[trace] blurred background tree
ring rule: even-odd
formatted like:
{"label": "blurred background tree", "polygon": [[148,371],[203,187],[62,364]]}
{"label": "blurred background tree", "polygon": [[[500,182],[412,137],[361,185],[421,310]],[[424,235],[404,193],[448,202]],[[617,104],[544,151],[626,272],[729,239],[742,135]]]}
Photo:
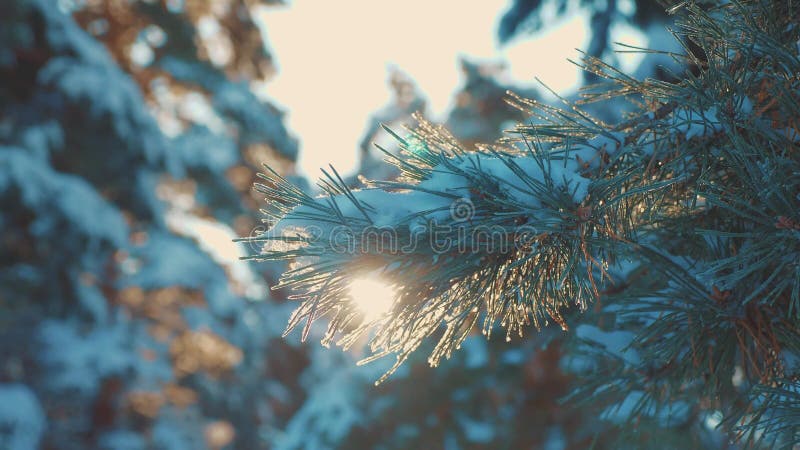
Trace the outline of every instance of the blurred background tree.
{"label": "blurred background tree", "polygon": [[[500,43],[505,44],[514,38],[541,30],[550,21],[561,16],[575,13],[575,9],[588,9],[590,17],[591,35],[589,47],[584,51],[590,56],[614,62],[613,43],[611,39],[612,27],[619,22],[629,23],[643,29],[664,27],[668,22],[666,9],[678,2],[671,0],[583,0],[578,1],[560,0],[549,1],[537,0],[512,0],[508,10],[504,12],[500,20],[497,33]],[[584,74],[588,81],[597,80],[590,71]]]}
{"label": "blurred background tree", "polygon": [[31,0],[5,3],[2,9],[3,40],[0,49],[0,184],[2,188],[2,364],[0,374],[10,393],[27,397],[30,407],[18,410],[13,399],[1,401],[11,414],[0,440],[2,448],[34,448],[37,439],[43,448],[210,448],[263,446],[269,430],[281,427],[304,398],[296,375],[307,363],[305,352],[276,339],[284,307],[267,294],[267,283],[275,278],[274,267],[258,273],[237,259],[245,252],[230,241],[257,228],[257,202],[250,189],[257,169],[266,162],[291,177],[299,148],[283,126],[280,110],[253,94],[252,84],[265,82],[273,68],[246,2],[56,2]]}

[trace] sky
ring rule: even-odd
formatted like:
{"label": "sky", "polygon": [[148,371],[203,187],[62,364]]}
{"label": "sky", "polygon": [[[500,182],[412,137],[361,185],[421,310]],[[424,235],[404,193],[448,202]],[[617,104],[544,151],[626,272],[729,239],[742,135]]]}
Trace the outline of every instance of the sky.
{"label": "sky", "polygon": [[[549,22],[547,29],[535,35],[522,36],[501,47],[497,44],[496,30],[499,19],[508,7],[508,0],[485,0],[467,3],[462,0],[406,0],[400,3],[381,0],[345,0],[329,1],[295,0],[288,5],[261,9],[260,16],[262,29],[276,61],[278,75],[263,87],[268,98],[286,111],[286,125],[300,140],[299,170],[301,174],[317,180],[320,168],[332,163],[340,173],[352,173],[357,165],[357,147],[371,114],[389,102],[391,97],[387,82],[390,68],[395,67],[410,75],[428,100],[429,118],[443,121],[460,82],[459,57],[466,57],[479,61],[507,62],[509,79],[522,86],[536,86],[535,76],[559,94],[568,95],[579,87],[580,71],[565,58],[577,58],[576,48],[587,48],[589,23],[586,14],[576,14],[561,20]],[[612,39],[641,45],[645,38],[631,28],[612,30]]]}

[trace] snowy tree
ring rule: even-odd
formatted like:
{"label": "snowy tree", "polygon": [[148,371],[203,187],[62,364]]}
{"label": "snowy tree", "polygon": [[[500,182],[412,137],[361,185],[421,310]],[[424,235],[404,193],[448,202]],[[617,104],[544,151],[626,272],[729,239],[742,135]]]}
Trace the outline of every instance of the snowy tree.
{"label": "snowy tree", "polygon": [[[0,195],[2,236],[0,358],[1,447],[14,449],[45,448],[256,448],[296,410],[303,396],[294,376],[305,367],[304,350],[282,343],[274,321],[285,307],[266,296],[266,280],[274,280],[279,266],[265,266],[259,274],[236,259],[246,252],[231,240],[254,229],[256,201],[250,190],[256,167],[266,160],[291,177],[298,144],[283,127],[280,112],[250,88],[272,70],[258,31],[245,13],[246,2],[231,2],[222,10],[193,3],[183,7],[173,2],[60,2],[21,0],[0,6]],[[220,52],[219,41],[241,44]]]}

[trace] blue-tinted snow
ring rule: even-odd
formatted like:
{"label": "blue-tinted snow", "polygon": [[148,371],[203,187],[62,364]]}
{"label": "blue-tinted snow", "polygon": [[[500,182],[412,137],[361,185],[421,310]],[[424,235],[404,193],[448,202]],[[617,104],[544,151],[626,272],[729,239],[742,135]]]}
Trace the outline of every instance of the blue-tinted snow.
{"label": "blue-tinted snow", "polygon": [[101,450],[146,450],[146,443],[141,434],[132,431],[122,430],[113,430],[102,435],[98,440],[98,448]]}
{"label": "blue-tinted snow", "polygon": [[624,360],[630,364],[636,365],[641,362],[639,355],[636,351],[628,347],[635,337],[634,333],[627,331],[604,331],[594,326],[585,324],[577,325],[575,332],[578,337],[595,343],[603,347],[610,353]]}
{"label": "blue-tinted snow", "polygon": [[239,160],[238,150],[234,142],[222,135],[213,132],[204,126],[193,126],[173,139],[172,151],[180,160],[183,166],[190,170],[204,170],[219,175],[232,166]]}
{"label": "blue-tinted snow", "polygon": [[89,63],[70,56],[62,56],[51,59],[39,73],[39,83],[58,92],[62,101],[68,105],[85,106],[82,110],[88,112],[87,124],[109,124],[112,128],[114,136],[119,139],[128,154],[137,156],[153,166],[164,165],[173,173],[177,167],[173,157],[166,150],[166,142],[154,119],[145,107],[141,92],[131,78],[114,65]]}
{"label": "blue-tinted snow", "polygon": [[[361,423],[364,419],[363,411],[358,407],[359,392],[358,381],[349,370],[340,370],[330,373],[327,380],[321,380],[313,386],[306,401],[287,426],[286,432],[279,440],[275,448],[279,450],[292,450],[296,449],[315,450],[327,450],[335,443],[339,442],[350,432],[351,428]],[[308,433],[307,430],[314,430],[314,433]]]}
{"label": "blue-tinted snow", "polygon": [[408,191],[391,191],[375,188],[352,191],[358,206],[347,196],[343,194],[319,197],[314,205],[299,205],[282,218],[269,233],[277,235],[301,228],[313,227],[327,229],[341,224],[322,221],[319,217],[334,216],[328,211],[338,211],[346,218],[364,221],[379,227],[407,224],[413,229],[420,223],[432,220],[447,224],[451,219],[451,206],[458,198],[469,198],[469,189],[472,179],[490,177],[498,182],[502,191],[515,202],[530,209],[531,214],[540,214],[541,201],[535,190],[543,190],[548,178],[571,194],[576,203],[582,202],[588,194],[589,180],[580,175],[575,153],[564,159],[540,163],[532,157],[517,157],[503,160],[491,155],[473,153],[455,157],[451,163],[464,175],[444,166],[433,166],[430,176]]}
{"label": "blue-tinted snow", "polygon": [[690,139],[696,136],[701,136],[715,133],[723,130],[723,125],[717,117],[717,107],[710,107],[707,111],[698,112],[687,110],[680,110],[674,113],[675,130],[685,134],[686,139]]}
{"label": "blue-tinted snow", "polygon": [[601,419],[610,421],[619,424],[629,423],[637,416],[649,417],[658,420],[659,423],[666,427],[683,425],[689,417],[691,410],[690,406],[686,402],[680,401],[668,402],[661,404],[658,410],[651,399],[645,398],[644,392],[638,391],[631,391],[622,402],[607,408],[600,415]]}
{"label": "blue-tinted snow", "polygon": [[177,79],[199,84],[209,92],[213,93],[211,105],[221,117],[230,119],[228,124],[236,124],[242,128],[238,131],[240,140],[245,144],[257,142],[266,142],[281,154],[292,160],[296,160],[299,148],[297,140],[288,133],[282,122],[283,112],[273,105],[258,98],[245,82],[233,83],[228,81],[218,73],[208,67],[166,56],[160,62],[161,67]]}
{"label": "blue-tinted snow", "polygon": [[42,345],[41,361],[51,369],[48,383],[51,388],[60,391],[74,390],[83,394],[94,394],[99,387],[99,383],[103,378],[114,375],[122,375],[133,368],[140,359],[133,353],[128,337],[129,332],[124,324],[106,328],[97,328],[83,334],[79,324],[66,321],[48,320],[39,325],[39,339]]}
{"label": "blue-tinted snow", "polygon": [[122,286],[138,286],[144,289],[157,289],[176,285],[204,291],[206,300],[212,312],[223,317],[230,316],[242,307],[241,300],[231,292],[227,276],[223,268],[215,262],[191,240],[164,232],[154,230],[142,246],[132,248],[131,253],[142,261],[141,270],[119,281]]}
{"label": "blue-tinted snow", "polygon": [[465,356],[465,364],[467,368],[476,369],[484,366],[488,363],[489,357],[489,351],[487,341],[481,336],[471,336],[464,341],[461,345]]}
{"label": "blue-tinted snow", "polygon": [[82,237],[98,242],[106,241],[121,246],[127,238],[128,228],[124,219],[118,210],[101,197],[86,181],[79,177],[57,173],[24,150],[16,148],[0,147],[0,189],[1,193],[16,193],[18,199],[22,202],[21,206],[31,211],[51,211],[49,215],[37,215],[37,219],[31,224],[30,229],[33,234],[41,238],[52,239],[71,231]]}
{"label": "blue-tinted snow", "polygon": [[46,426],[46,418],[41,406],[35,394],[25,384],[0,384],[0,431],[0,448],[8,450],[32,450],[38,448],[41,438]]}
{"label": "blue-tinted snow", "polygon": [[169,418],[166,420],[161,420],[153,426],[152,435],[152,440],[155,448],[167,450],[193,450],[206,447],[206,443],[204,437],[200,432],[189,427],[175,427],[175,421]]}
{"label": "blue-tinted snow", "polygon": [[485,444],[491,442],[495,435],[495,430],[493,425],[484,421],[474,419],[463,413],[456,413],[456,419],[460,426],[464,435],[468,441],[476,443],[481,443]]}

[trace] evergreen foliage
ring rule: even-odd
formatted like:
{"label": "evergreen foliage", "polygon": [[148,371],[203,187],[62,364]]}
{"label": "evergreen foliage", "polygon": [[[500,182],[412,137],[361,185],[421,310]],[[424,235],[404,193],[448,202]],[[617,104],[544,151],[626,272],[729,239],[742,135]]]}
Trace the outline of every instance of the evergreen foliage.
{"label": "evergreen foliage", "polygon": [[[509,8],[501,18],[497,32],[498,39],[503,45],[519,35],[544,30],[546,23],[566,15],[577,7],[589,9],[590,13],[591,39],[587,52],[589,56],[604,59],[613,58],[611,34],[612,28],[616,23],[632,23],[644,28],[651,26],[663,26],[666,21],[665,9],[678,2],[671,0],[606,0],[602,1],[582,0],[576,2],[565,0],[557,0],[550,2],[539,0],[513,0]],[[588,79],[592,79],[592,72],[584,72]]]}
{"label": "evergreen foliage", "polygon": [[[301,304],[289,320],[289,331],[304,322],[303,338],[314,321],[326,316],[329,328],[322,341],[350,347],[368,340],[373,359],[394,354],[397,363],[378,381],[383,381],[430,338],[437,340],[428,360],[433,366],[450,357],[476,328],[490,337],[499,323],[509,339],[531,325],[540,330],[552,322],[571,333],[566,365],[577,377],[573,399],[601,412],[601,419],[622,425],[617,439],[649,440],[651,446],[677,447],[662,431],[672,425],[691,431],[681,438],[695,445],[721,445],[703,431],[710,420],[742,445],[791,447],[800,444],[797,397],[800,381],[800,134],[798,6],[791,2],[758,0],[709,5],[684,2],[669,10],[676,15],[675,35],[687,51],[669,56],[694,69],[672,74],[676,81],[637,80],[588,54],[581,65],[603,81],[584,89],[582,101],[557,108],[512,95],[508,101],[532,116],[495,145],[466,149],[444,129],[423,121],[410,136],[397,136],[403,155],[386,154],[403,175],[395,181],[371,180],[363,190],[351,190],[333,168],[319,184],[326,194],[315,199],[270,170],[258,188],[268,199],[270,231],[251,240],[265,246],[253,259],[287,259],[296,261],[277,286],[292,288]],[[354,278],[379,276],[396,289],[392,309],[378,318],[364,316],[347,291]],[[630,102],[634,111],[609,124],[591,115],[583,105],[621,102]]]}
{"label": "evergreen foliage", "polygon": [[[242,45],[249,56],[234,51],[229,67],[217,67],[195,44],[198,19],[214,22],[198,2],[182,8],[175,2],[57,2],[46,0],[18,0],[0,5],[0,324],[0,448],[18,450],[41,448],[99,449],[259,448],[265,431],[285,422],[303,400],[291,366],[305,367],[303,351],[283,343],[269,320],[284,308],[268,297],[262,278],[236,259],[204,241],[214,238],[229,250],[237,233],[248,233],[255,225],[255,200],[250,193],[255,161],[270,160],[286,174],[296,156],[297,144],[283,126],[279,110],[254,96],[245,80],[258,75],[248,61],[269,69],[267,56]],[[222,18],[234,32],[252,32],[239,3]],[[147,47],[158,55],[151,61],[129,58]],[[264,278],[275,278],[276,266],[264,266]],[[237,231],[215,221],[215,217],[235,224]],[[204,68],[179,73],[179,68],[194,65]],[[263,416],[266,401],[278,405]],[[260,35],[251,40],[263,51]]]}

